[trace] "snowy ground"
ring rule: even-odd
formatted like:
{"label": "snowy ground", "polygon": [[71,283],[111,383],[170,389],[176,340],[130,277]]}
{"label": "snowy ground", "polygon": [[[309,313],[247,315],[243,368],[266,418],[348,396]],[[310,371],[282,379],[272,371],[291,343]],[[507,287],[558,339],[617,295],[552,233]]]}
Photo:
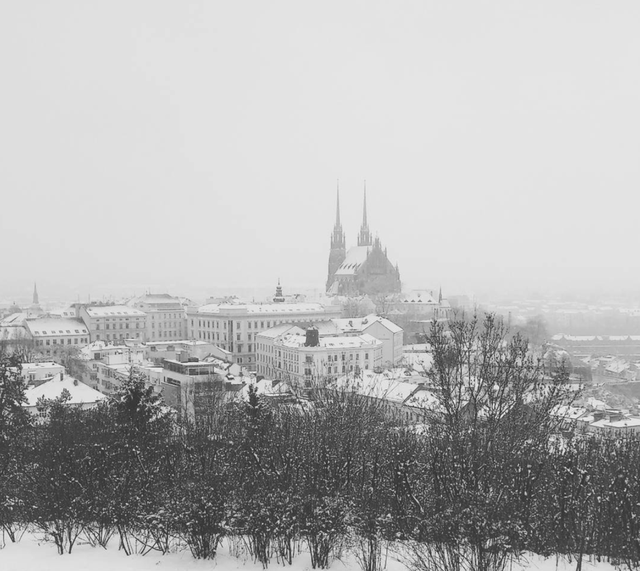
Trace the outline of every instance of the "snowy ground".
{"label": "snowy ground", "polygon": [[[248,558],[243,559],[231,556],[226,545],[220,547],[215,561],[194,560],[189,551],[164,555],[150,553],[145,556],[133,555],[128,557],[116,548],[103,549],[99,547],[94,548],[87,544],[75,545],[72,554],[58,555],[55,545],[51,542],[45,542],[32,535],[25,535],[20,543],[15,544],[7,543],[4,549],[0,549],[0,571],[114,571],[136,571],[155,570],[174,571],[216,569],[216,571],[262,571],[262,566]],[[576,564],[565,560],[545,559],[533,556],[528,561],[513,567],[512,571],[574,571]],[[343,561],[334,561],[331,568],[335,571],[361,571],[353,557],[348,557]],[[301,553],[295,560],[289,571],[306,571],[312,569],[308,553]],[[591,563],[584,561],[582,571],[614,571],[614,567],[607,563]],[[406,567],[390,554],[386,567],[387,571],[406,571]],[[272,570],[285,569],[274,560],[269,564]]]}

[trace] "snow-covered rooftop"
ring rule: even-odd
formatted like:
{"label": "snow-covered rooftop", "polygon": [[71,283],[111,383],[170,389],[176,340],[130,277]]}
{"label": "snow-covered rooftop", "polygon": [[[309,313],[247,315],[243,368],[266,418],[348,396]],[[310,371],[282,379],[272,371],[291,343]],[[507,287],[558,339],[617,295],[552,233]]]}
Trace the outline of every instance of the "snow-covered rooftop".
{"label": "snow-covered rooftop", "polygon": [[65,335],[88,335],[89,332],[83,323],[73,319],[57,318],[44,318],[25,322],[33,337],[47,337]]}
{"label": "snow-covered rooftop", "polygon": [[347,251],[345,259],[334,274],[337,275],[352,275],[356,273],[360,267],[366,260],[371,249],[369,246],[356,246],[351,248]]}
{"label": "snow-covered rooftop", "polygon": [[264,304],[209,304],[198,308],[198,314],[209,315],[207,314],[242,313],[270,316],[273,315],[289,315],[314,313],[321,314],[325,314],[325,307],[317,303],[266,303]]}
{"label": "snow-covered rooftop", "polygon": [[36,387],[29,388],[25,393],[27,400],[26,406],[32,407],[36,405],[39,398],[54,399],[60,397],[65,388],[71,396],[68,404],[91,404],[96,403],[106,398],[105,395],[72,377],[65,375],[62,379],[58,376]]}
{"label": "snow-covered rooftop", "polygon": [[352,390],[362,395],[394,402],[399,403],[404,403],[412,394],[418,390],[418,385],[406,382],[399,378],[395,378],[374,372],[370,370],[362,370],[359,377],[348,376],[344,376],[337,379],[334,384],[336,388]]}
{"label": "snow-covered rooftop", "polygon": [[332,321],[341,332],[364,332],[369,327],[375,323],[380,323],[390,331],[393,333],[403,332],[403,329],[386,318],[373,314],[372,314],[359,318],[343,318],[333,319]]}
{"label": "snow-covered rooftop", "polygon": [[258,337],[265,338],[276,338],[287,333],[302,335],[304,335],[304,330],[296,325],[288,324],[281,324],[271,328],[258,334]]}
{"label": "snow-covered rooftop", "polygon": [[[315,347],[305,347],[310,350],[317,349],[340,349],[357,348],[369,346],[381,346],[382,343],[370,335],[365,334],[358,336],[324,337],[319,337],[319,346]],[[304,347],[306,342],[306,334],[290,333],[292,334],[286,334],[279,340],[278,344],[286,347],[297,348]]]}
{"label": "snow-covered rooftop", "polygon": [[85,308],[87,314],[91,317],[109,317],[126,316],[143,317],[147,314],[137,309],[122,305],[115,305],[113,306],[93,306]]}

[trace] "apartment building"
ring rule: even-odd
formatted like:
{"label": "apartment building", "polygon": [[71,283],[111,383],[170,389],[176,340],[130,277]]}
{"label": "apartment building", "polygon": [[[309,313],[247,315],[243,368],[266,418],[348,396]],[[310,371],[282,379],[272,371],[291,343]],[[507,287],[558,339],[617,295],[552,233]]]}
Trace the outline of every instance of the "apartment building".
{"label": "apartment building", "polygon": [[88,328],[79,320],[59,318],[39,318],[41,319],[27,320],[24,324],[29,336],[34,340],[36,350],[46,357],[55,356],[59,354],[64,347],[82,347],[89,343],[90,339],[90,333]]}
{"label": "apartment building", "polygon": [[187,334],[186,312],[179,298],[166,294],[146,294],[128,301],[128,305],[142,311],[147,315],[146,328],[146,341],[167,341],[185,339]]}
{"label": "apartment building", "polygon": [[337,306],[326,306],[316,303],[289,303],[278,302],[261,304],[227,303],[213,304],[187,309],[188,330],[189,338],[214,343],[230,353],[234,361],[252,371],[256,371],[257,336],[268,329],[283,324],[311,324],[329,321],[340,316],[341,308]]}
{"label": "apartment building", "polygon": [[286,381],[296,388],[308,388],[322,384],[346,374],[359,375],[362,371],[377,369],[382,365],[382,342],[367,334],[356,336],[334,336],[320,337],[317,329],[313,327],[304,330],[296,326],[282,325],[257,335],[257,374],[270,379]]}
{"label": "apartment building", "polygon": [[105,341],[113,343],[130,339],[145,340],[146,332],[147,315],[139,309],[121,305],[114,305],[110,306],[82,306],[78,312],[90,333],[91,341]]}

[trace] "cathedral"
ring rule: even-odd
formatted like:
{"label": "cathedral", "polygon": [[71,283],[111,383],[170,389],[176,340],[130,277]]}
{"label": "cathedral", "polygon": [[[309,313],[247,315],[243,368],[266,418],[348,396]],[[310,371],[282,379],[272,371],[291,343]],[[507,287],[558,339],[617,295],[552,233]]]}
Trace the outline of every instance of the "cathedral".
{"label": "cathedral", "polygon": [[331,247],[328,266],[328,275],[326,290],[329,295],[339,295],[350,296],[400,293],[401,287],[399,269],[390,262],[387,256],[386,248],[383,248],[378,237],[373,240],[368,224],[367,217],[366,186],[364,192],[363,219],[356,245],[347,250],[345,238],[340,219],[339,188],[337,192],[336,220],[331,238]]}

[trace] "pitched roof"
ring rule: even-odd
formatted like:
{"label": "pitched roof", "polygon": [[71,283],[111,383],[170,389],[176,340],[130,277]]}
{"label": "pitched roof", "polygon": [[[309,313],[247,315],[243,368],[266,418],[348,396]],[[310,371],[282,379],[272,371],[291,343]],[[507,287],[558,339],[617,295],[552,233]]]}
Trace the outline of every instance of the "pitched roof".
{"label": "pitched roof", "polygon": [[26,325],[31,333],[35,337],[48,337],[64,335],[88,335],[89,332],[84,324],[76,320],[60,318],[44,318],[31,321],[27,321]]}
{"label": "pitched roof", "polygon": [[144,317],[146,314],[140,310],[126,306],[120,305],[115,305],[113,306],[96,306],[86,307],[85,310],[90,317],[125,316]]}
{"label": "pitched roof", "polygon": [[371,246],[356,246],[351,248],[347,251],[345,259],[336,272],[335,275],[352,275],[356,273],[361,266],[366,260],[371,249]]}
{"label": "pitched roof", "polygon": [[62,379],[58,376],[36,387],[29,388],[25,393],[27,400],[26,406],[36,406],[38,400],[41,396],[47,399],[54,399],[59,397],[65,388],[71,396],[68,404],[92,404],[97,402],[106,398],[105,395],[72,377],[65,375]]}
{"label": "pitched roof", "polygon": [[377,322],[380,323],[393,333],[398,333],[403,331],[403,329],[386,318],[374,314],[370,314],[365,317],[357,318],[349,318],[333,319],[332,321],[341,332],[364,332],[372,325]]}

